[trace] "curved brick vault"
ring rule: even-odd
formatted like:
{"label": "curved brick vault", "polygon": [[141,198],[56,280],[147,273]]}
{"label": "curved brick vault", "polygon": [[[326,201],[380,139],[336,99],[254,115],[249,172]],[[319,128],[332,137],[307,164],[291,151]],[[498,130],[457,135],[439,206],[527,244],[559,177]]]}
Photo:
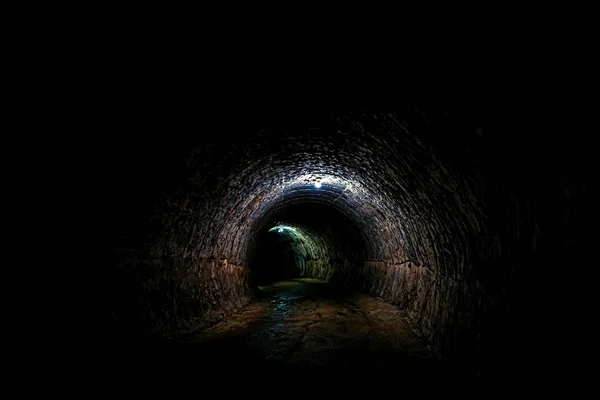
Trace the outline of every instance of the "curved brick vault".
{"label": "curved brick vault", "polygon": [[[137,334],[173,338],[211,326],[250,301],[256,290],[253,277],[261,267],[262,250],[272,234],[283,235],[302,273],[369,293],[406,310],[415,327],[441,357],[484,360],[483,354],[503,353],[499,338],[509,338],[508,319],[522,317],[507,313],[509,305],[523,303],[531,266],[549,261],[549,248],[565,247],[565,241],[552,239],[567,225],[557,208],[566,209],[561,196],[565,188],[537,175],[543,168],[527,163],[527,146],[515,147],[476,115],[456,111],[407,109],[395,112],[321,113],[317,119],[283,118],[272,124],[238,119],[229,125],[227,118],[213,120],[209,128],[199,120],[185,140],[163,147],[161,143],[132,172],[120,201],[124,211],[118,215],[118,238],[109,253],[115,265],[111,277],[112,323]],[[144,169],[149,158],[165,155],[153,168]],[[575,197],[576,183],[564,183]],[[268,230],[281,226],[289,227],[280,232]]]}

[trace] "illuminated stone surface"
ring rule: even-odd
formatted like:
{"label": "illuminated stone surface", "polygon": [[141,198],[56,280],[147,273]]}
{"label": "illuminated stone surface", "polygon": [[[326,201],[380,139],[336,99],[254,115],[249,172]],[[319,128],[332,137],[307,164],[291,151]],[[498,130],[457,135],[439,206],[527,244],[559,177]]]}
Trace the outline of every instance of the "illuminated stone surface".
{"label": "illuminated stone surface", "polygon": [[394,113],[354,113],[324,116],[316,121],[290,118],[273,128],[262,128],[260,119],[255,125],[229,114],[219,121],[191,123],[193,138],[180,143],[172,138],[169,146],[161,142],[127,172],[115,193],[121,209],[110,217],[117,240],[108,253],[109,304],[114,305],[109,320],[118,336],[176,339],[202,331],[245,307],[255,295],[256,277],[276,273],[269,263],[258,262],[268,251],[269,236],[271,228],[283,223],[305,231],[305,240],[290,236],[286,246],[294,257],[293,268],[302,265],[304,276],[319,278],[379,297],[402,310],[415,326],[436,355],[468,365],[473,375],[501,369],[498,359],[508,359],[517,352],[513,347],[539,337],[524,327],[541,318],[541,295],[529,296],[533,288],[543,291],[542,270],[573,253],[573,243],[578,231],[573,222],[573,210],[584,197],[585,186],[566,171],[558,178],[563,159],[547,156],[522,142],[517,146],[489,121],[471,120],[469,113],[407,109]]}

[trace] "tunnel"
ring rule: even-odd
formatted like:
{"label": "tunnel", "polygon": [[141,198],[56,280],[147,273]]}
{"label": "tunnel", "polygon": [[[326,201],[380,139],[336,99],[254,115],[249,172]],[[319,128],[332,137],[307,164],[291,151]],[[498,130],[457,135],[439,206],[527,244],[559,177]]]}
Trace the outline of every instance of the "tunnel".
{"label": "tunnel", "polygon": [[[543,302],[550,289],[540,271],[562,262],[574,252],[578,222],[577,211],[585,200],[586,183],[578,175],[577,158],[555,160],[553,151],[544,152],[526,140],[504,117],[481,107],[396,108],[369,110],[216,109],[201,113],[184,108],[128,113],[126,129],[145,133],[110,142],[110,210],[100,222],[111,238],[103,252],[106,312],[101,320],[111,352],[156,365],[162,354],[171,366],[181,363],[207,368],[321,371],[367,371],[407,377],[433,380],[448,377],[457,384],[493,383],[522,380],[544,364],[537,336],[548,316]],[[380,344],[402,328],[412,344]],[[282,353],[272,335],[289,344]],[[320,331],[313,342],[306,340],[312,329]],[[242,335],[257,335],[251,342],[238,337]],[[330,319],[311,326],[309,319]],[[344,332],[332,332],[344,324]]]}

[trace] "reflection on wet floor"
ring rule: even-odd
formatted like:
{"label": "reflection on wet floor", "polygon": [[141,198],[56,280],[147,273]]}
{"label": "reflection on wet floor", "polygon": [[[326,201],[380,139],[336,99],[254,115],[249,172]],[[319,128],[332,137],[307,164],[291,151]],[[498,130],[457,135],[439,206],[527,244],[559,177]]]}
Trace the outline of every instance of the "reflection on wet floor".
{"label": "reflection on wet floor", "polygon": [[292,366],[322,368],[336,368],[369,369],[388,368],[414,371],[424,368],[430,368],[434,362],[427,348],[410,327],[403,312],[396,307],[369,296],[361,294],[350,294],[338,291],[324,282],[312,279],[298,279],[279,282],[261,288],[261,296],[241,312],[202,334],[188,340],[188,344],[197,344],[216,361],[223,362],[277,365],[283,367]]}
{"label": "reflection on wet floor", "polygon": [[[229,390],[244,389],[241,380],[252,386],[257,378],[260,385],[268,383],[304,390],[311,385],[327,386],[338,394],[341,390],[354,395],[355,386],[383,380],[390,384],[432,389],[453,387],[455,369],[442,368],[419,337],[411,328],[401,309],[365,294],[343,292],[324,282],[312,279],[299,279],[279,282],[261,288],[257,298],[242,310],[212,328],[178,343],[146,346],[132,351],[111,370],[130,380],[130,376],[138,376],[145,380],[164,379],[167,375],[179,381],[184,375],[216,390],[224,389],[224,384]],[[442,380],[449,383],[441,385]]]}

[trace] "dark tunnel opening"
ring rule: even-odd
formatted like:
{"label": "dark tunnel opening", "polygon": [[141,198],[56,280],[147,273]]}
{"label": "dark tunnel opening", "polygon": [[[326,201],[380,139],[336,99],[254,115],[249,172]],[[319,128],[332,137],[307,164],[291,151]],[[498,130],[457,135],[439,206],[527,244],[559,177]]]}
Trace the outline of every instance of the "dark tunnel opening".
{"label": "dark tunnel opening", "polygon": [[282,229],[281,231],[270,231],[266,237],[261,239],[262,242],[255,260],[251,261],[250,266],[252,276],[249,279],[250,286],[256,287],[270,283],[277,280],[282,280],[288,278],[295,278],[303,276],[303,263],[304,259],[297,249],[303,245],[296,242],[293,237]]}
{"label": "dark tunnel opening", "polygon": [[[317,201],[300,198],[268,212],[257,224],[258,233],[250,238],[248,253],[249,267],[251,271],[250,284],[254,286],[271,282],[277,279],[307,277],[319,279],[332,283],[340,283],[349,278],[344,269],[364,261],[366,252],[364,240],[355,224],[346,216],[325,200]],[[319,188],[313,188],[315,194]]]}
{"label": "dark tunnel opening", "polygon": [[[220,115],[192,126],[213,136],[166,140],[123,148],[111,184],[117,185],[110,215],[100,224],[108,227],[111,241],[104,252],[107,312],[101,322],[114,348],[128,348],[134,343],[177,343],[219,328],[249,315],[279,315],[278,324],[291,324],[304,310],[299,302],[291,315],[274,306],[257,307],[260,289],[280,280],[310,278],[363,295],[330,315],[345,322],[359,316],[372,325],[360,337],[370,349],[347,364],[376,357],[385,359],[391,351],[376,353],[372,338],[407,321],[432,354],[459,382],[498,382],[530,376],[532,368],[545,368],[545,335],[552,327],[548,306],[559,275],[555,266],[565,264],[577,249],[588,185],[579,173],[577,157],[564,156],[560,164],[555,157],[521,141],[517,132],[504,134],[505,123],[472,110],[403,108],[393,112],[312,113],[303,118],[296,114],[286,117]],[[313,346],[334,335],[326,321],[314,328],[321,335],[313,342],[300,340],[295,346]],[[332,306],[325,300],[314,303],[314,319],[325,317]],[[283,301],[281,293],[273,288],[268,301]],[[384,324],[376,318],[380,311],[390,322]],[[235,328],[252,331],[254,324]]]}

